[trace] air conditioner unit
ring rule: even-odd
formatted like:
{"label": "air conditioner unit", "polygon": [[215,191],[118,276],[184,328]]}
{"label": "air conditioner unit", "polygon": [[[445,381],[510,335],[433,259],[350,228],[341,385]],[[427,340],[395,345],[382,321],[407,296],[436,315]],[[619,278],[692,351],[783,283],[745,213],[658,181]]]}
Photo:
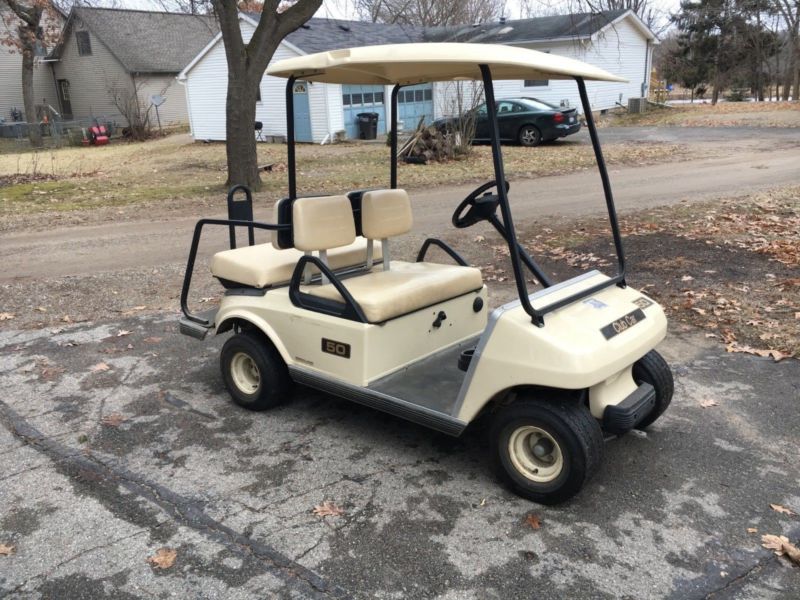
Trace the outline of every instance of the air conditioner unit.
{"label": "air conditioner unit", "polygon": [[628,98],[628,113],[642,113],[646,111],[647,105],[647,98]]}

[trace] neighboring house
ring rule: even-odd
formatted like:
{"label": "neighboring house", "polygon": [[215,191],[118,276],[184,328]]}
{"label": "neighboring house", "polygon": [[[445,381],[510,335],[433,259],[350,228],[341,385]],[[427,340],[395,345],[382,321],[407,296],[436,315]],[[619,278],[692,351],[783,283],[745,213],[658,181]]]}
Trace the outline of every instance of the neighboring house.
{"label": "neighboring house", "polygon": [[[50,57],[60,110],[66,119],[88,121],[95,118],[127,124],[127,116],[136,108],[135,101],[138,97],[141,110],[149,110],[152,95],[164,96],[166,102],[158,108],[162,125],[188,122],[188,113],[184,89],[175,79],[183,67],[192,60],[217,32],[218,28],[212,17],[196,15],[133,10],[75,7],[69,15],[59,44]],[[151,122],[155,124],[155,110],[150,110]]]}
{"label": "neighboring house", "polygon": [[[447,41],[501,43],[577,58],[628,78],[629,84],[586,82],[593,107],[598,110],[613,108],[617,102],[626,103],[628,98],[644,96],[648,86],[653,45],[658,43],[657,38],[631,10],[620,10],[591,14],[577,14],[521,20],[502,20],[498,22],[447,28],[427,28],[314,18],[286,38],[277,49],[272,61],[315,52],[367,45],[416,42],[443,42]],[[363,86],[298,82],[294,89],[296,138],[300,141],[319,142],[343,129],[349,138],[357,135],[355,116],[361,112],[376,112],[379,116],[379,133],[385,133],[391,87],[376,85]],[[190,125],[195,139],[224,140],[227,67],[222,39],[219,33],[180,73],[178,80],[186,86]],[[408,127],[415,127],[420,118],[430,119],[453,112],[453,84],[437,83],[402,88],[399,95],[398,118]],[[266,136],[286,136],[285,80],[265,75],[261,84],[255,119],[262,122]],[[496,81],[496,97],[532,96],[557,104],[565,102],[573,106],[580,105],[575,83],[568,81]],[[239,14],[242,37],[248,42],[257,24],[257,15]]]}
{"label": "neighboring house", "polygon": [[[12,110],[19,120],[25,120],[22,87],[22,56],[16,48],[0,44],[0,121],[12,121]],[[55,85],[51,69],[47,65],[45,59],[48,49],[42,44],[35,63],[33,78],[35,103],[40,106],[52,105],[57,108]],[[4,3],[0,8],[0,39],[9,34],[13,35],[13,31],[6,30],[15,27],[13,20],[10,25],[5,23],[5,17],[10,16],[11,12]],[[54,27],[59,28],[63,22],[63,16],[56,10],[52,15],[48,11],[42,19],[58,19],[57,23],[43,22],[43,29]]]}

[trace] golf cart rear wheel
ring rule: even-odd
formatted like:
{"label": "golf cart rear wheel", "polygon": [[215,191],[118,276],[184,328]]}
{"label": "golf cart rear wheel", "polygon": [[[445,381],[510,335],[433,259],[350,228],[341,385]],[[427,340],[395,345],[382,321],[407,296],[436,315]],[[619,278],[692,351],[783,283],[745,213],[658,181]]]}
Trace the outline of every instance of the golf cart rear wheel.
{"label": "golf cart rear wheel", "polygon": [[570,400],[558,401],[539,401],[530,399],[518,401],[501,409],[495,416],[490,432],[493,463],[499,475],[518,495],[542,504],[555,504],[566,500],[575,495],[599,467],[604,449],[602,432],[598,422],[594,419],[586,406]]}
{"label": "golf cart rear wheel", "polygon": [[527,147],[534,147],[539,145],[542,140],[541,134],[538,128],[532,125],[525,125],[520,130],[518,136],[520,144]]}
{"label": "golf cart rear wheel", "polygon": [[253,411],[263,411],[282,403],[288,398],[291,390],[291,380],[286,366],[280,354],[266,337],[252,332],[234,334],[223,346],[220,357],[220,364],[224,382],[234,402],[240,406]]}
{"label": "golf cart rear wheel", "polygon": [[637,385],[648,383],[654,387],[656,395],[656,403],[653,409],[635,428],[643,429],[655,422],[666,410],[670,404],[674,390],[674,382],[672,373],[666,361],[657,351],[651,350],[633,365],[633,378]]}

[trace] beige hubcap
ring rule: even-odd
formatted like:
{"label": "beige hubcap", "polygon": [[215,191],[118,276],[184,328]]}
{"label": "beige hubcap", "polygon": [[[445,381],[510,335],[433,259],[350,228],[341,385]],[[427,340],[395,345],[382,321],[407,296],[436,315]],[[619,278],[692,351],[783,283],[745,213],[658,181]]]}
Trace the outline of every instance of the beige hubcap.
{"label": "beige hubcap", "polygon": [[232,379],[237,388],[242,392],[249,395],[254,394],[258,389],[260,385],[260,372],[254,360],[248,355],[242,352],[239,352],[232,357],[230,368]]}
{"label": "beige hubcap", "polygon": [[510,460],[518,472],[526,478],[538,483],[547,483],[557,478],[563,469],[563,457],[560,447],[554,438],[544,430],[535,426],[524,426],[516,429],[509,438],[508,449]]}

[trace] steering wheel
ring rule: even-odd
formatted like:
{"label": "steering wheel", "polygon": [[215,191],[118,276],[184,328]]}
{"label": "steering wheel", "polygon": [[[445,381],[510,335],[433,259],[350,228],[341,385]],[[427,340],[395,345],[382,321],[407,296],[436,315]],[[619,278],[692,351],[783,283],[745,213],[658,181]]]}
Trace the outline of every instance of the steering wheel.
{"label": "steering wheel", "polygon": [[[497,186],[496,180],[492,180],[478,187],[465,198],[457,207],[452,217],[452,224],[457,228],[467,228],[482,220],[488,219],[494,214],[500,201],[498,194],[483,193]],[[510,189],[510,184],[506,180],[505,184],[506,194]],[[466,214],[463,214],[467,208]]]}

